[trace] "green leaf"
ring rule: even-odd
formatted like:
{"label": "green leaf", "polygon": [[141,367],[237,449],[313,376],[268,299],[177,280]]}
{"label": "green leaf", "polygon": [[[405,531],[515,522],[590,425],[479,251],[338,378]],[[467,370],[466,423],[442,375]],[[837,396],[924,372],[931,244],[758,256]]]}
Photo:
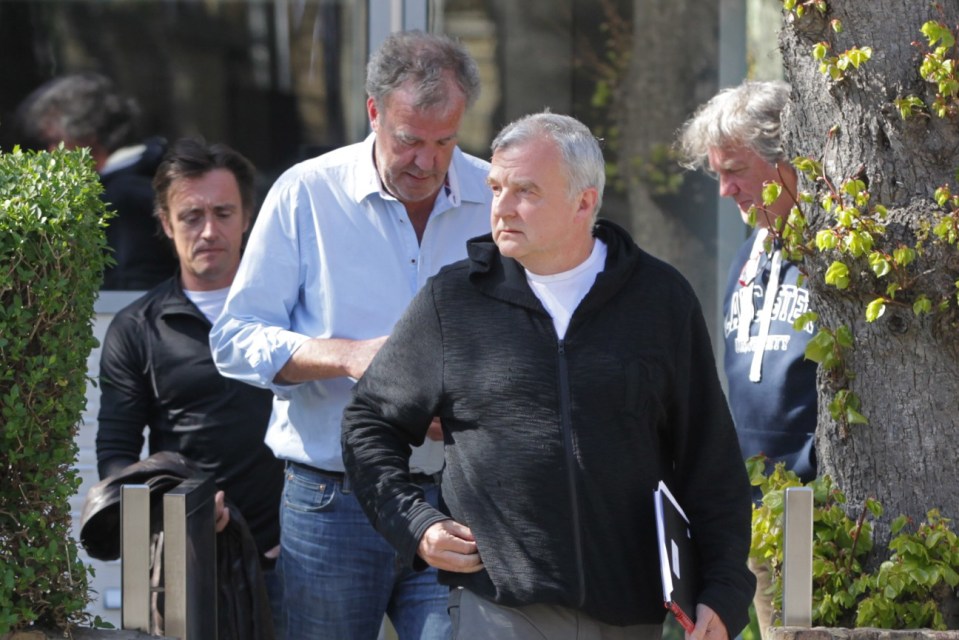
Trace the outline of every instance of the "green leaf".
{"label": "green leaf", "polygon": [[867,322],[873,322],[883,315],[885,311],[886,305],[884,298],[877,298],[868,303],[866,310],[866,314],[865,312]]}
{"label": "green leaf", "polygon": [[827,229],[823,229],[816,232],[815,243],[818,250],[823,251],[834,249],[838,243],[838,238],[833,230]]}
{"label": "green leaf", "polygon": [[901,267],[905,267],[914,262],[916,256],[916,252],[913,248],[905,246],[901,246],[893,251],[893,258],[897,265]]}
{"label": "green leaf", "polygon": [[813,311],[807,311],[794,320],[792,324],[793,329],[797,331],[804,331],[814,329],[814,324],[818,319],[819,317],[817,313]]}
{"label": "green leaf", "polygon": [[892,269],[890,262],[884,254],[878,251],[872,251],[867,258],[871,269],[877,277],[881,278],[889,274]]}
{"label": "green leaf", "polygon": [[848,267],[843,263],[838,261],[834,261],[827,270],[825,277],[825,282],[842,290],[848,288],[850,281]]}
{"label": "green leaf", "polygon": [[937,43],[941,42],[943,47],[950,48],[955,44],[955,39],[951,31],[945,24],[935,21],[928,21],[921,26],[921,32],[927,37],[929,48],[936,47]]}
{"label": "green leaf", "polygon": [[931,313],[932,309],[932,302],[926,295],[922,294],[917,298],[913,304],[913,310],[915,315],[918,316]]}
{"label": "green leaf", "polygon": [[822,364],[833,352],[836,342],[835,337],[827,331],[822,329],[807,343],[804,354],[806,359]]}
{"label": "green leaf", "polygon": [[866,187],[865,183],[862,180],[856,179],[846,181],[842,186],[842,191],[849,195],[854,197],[863,191]]}
{"label": "green leaf", "polygon": [[772,181],[764,183],[762,193],[763,202],[765,206],[769,206],[776,202],[780,196],[782,191],[782,186],[779,182]]}
{"label": "green leaf", "polygon": [[826,56],[828,52],[828,45],[824,42],[819,42],[813,46],[812,55],[815,60],[823,60]]}

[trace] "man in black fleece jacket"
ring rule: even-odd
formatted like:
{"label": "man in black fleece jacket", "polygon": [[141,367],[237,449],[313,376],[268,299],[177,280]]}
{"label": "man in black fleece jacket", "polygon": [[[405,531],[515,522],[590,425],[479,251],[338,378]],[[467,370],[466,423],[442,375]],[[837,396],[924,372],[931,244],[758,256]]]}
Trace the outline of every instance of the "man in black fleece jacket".
{"label": "man in black fleece jacket", "polygon": [[[659,638],[664,617],[653,511],[653,490],[664,479],[686,511],[702,563],[694,639],[725,640],[744,628],[755,582],[746,564],[750,538],[750,489],[698,301],[687,282],[674,269],[640,250],[621,227],[597,219],[604,183],[603,153],[587,128],[573,118],[545,112],[510,123],[494,140],[489,183],[493,192],[492,235],[470,240],[467,259],[444,269],[421,290],[357,386],[343,422],[344,461],[354,489],[372,523],[398,551],[400,563],[440,568],[440,580],[450,585],[454,638]],[[441,418],[447,459],[442,481],[445,512],[432,508],[409,476],[410,447],[423,441],[433,416]]]}

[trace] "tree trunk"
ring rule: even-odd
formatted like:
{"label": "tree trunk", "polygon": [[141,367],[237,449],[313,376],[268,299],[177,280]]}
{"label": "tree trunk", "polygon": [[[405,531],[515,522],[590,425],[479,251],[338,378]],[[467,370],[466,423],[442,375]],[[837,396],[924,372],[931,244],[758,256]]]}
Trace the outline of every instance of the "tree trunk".
{"label": "tree trunk", "polygon": [[[959,519],[959,439],[959,355],[955,287],[959,272],[956,247],[937,246],[931,239],[925,242],[926,253],[910,269],[920,276],[915,289],[900,292],[877,321],[866,323],[866,303],[884,294],[890,281],[873,277],[867,262],[815,251],[806,259],[814,305],[823,327],[849,326],[856,340],[845,364],[855,375],[837,379],[820,368],[817,443],[821,473],[832,475],[849,500],[849,512],[856,515],[867,498],[877,498],[885,510],[876,528],[876,548],[884,553],[889,537],[889,522],[902,513],[920,522],[933,507],[949,518]],[[888,207],[887,232],[876,244],[887,252],[900,245],[915,246],[920,220],[938,212],[932,193],[946,182],[955,190],[954,173],[959,164],[959,131],[956,120],[926,115],[903,120],[892,102],[898,97],[912,94],[931,102],[936,90],[919,76],[922,51],[910,43],[926,41],[920,30],[926,20],[938,20],[954,28],[959,21],[959,6],[952,2],[938,10],[930,3],[907,0],[829,0],[825,17],[813,9],[801,18],[786,12],[781,40],[786,76],[793,91],[784,116],[784,140],[791,153],[822,161],[825,174],[835,187],[856,175],[867,184],[872,202]],[[819,42],[828,43],[832,56],[855,47],[872,47],[872,58],[837,82],[822,74],[811,50]],[[832,419],[828,405],[842,385],[858,395],[868,423],[847,425]],[[849,263],[852,283],[846,292],[824,283],[824,273],[834,259]],[[952,300],[948,311],[917,317],[911,307],[917,293],[926,292],[935,304],[945,296]],[[834,217],[815,204],[802,205],[813,232],[835,225]],[[814,194],[816,204],[826,192],[823,184],[803,179],[799,188]],[[836,18],[844,29],[836,34],[829,24]]]}
{"label": "tree trunk", "polygon": [[[713,309],[717,295],[714,263],[703,258],[716,255],[716,183],[702,174],[686,174],[680,192],[669,187],[670,176],[681,171],[669,151],[680,126],[699,105],[709,99],[718,89],[718,41],[719,5],[713,0],[635,0],[633,7],[633,45],[629,69],[616,110],[622,137],[620,172],[625,181],[632,215],[631,233],[641,247],[677,267],[692,284],[705,309]],[[681,36],[675,31],[681,25]]]}

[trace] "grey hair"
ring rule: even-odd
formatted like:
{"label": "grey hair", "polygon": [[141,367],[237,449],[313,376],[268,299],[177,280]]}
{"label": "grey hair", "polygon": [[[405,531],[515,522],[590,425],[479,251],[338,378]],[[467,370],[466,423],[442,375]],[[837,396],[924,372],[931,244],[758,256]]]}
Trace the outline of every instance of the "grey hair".
{"label": "grey hair", "polygon": [[525,116],[509,124],[498,133],[491,145],[492,153],[529,142],[537,138],[544,137],[552,141],[559,149],[567,175],[569,195],[571,197],[589,188],[597,188],[597,201],[593,213],[594,221],[601,207],[606,178],[604,157],[599,142],[582,122],[570,116],[552,113],[547,111]]}
{"label": "grey hair", "polygon": [[781,122],[781,113],[789,97],[790,86],[782,81],[746,81],[736,87],[724,89],[699,108],[695,113],[680,129],[677,144],[682,165],[690,169],[707,168],[707,158],[710,148],[726,148],[742,145],[751,149],[772,166],[786,159],[780,136]]}
{"label": "grey hair", "polygon": [[414,106],[420,110],[444,105],[450,101],[447,79],[451,76],[465,97],[467,109],[474,104],[480,92],[480,77],[476,63],[462,44],[447,35],[425,33],[421,31],[409,31],[392,33],[372,55],[367,66],[366,92],[381,110],[393,91],[408,83],[413,82],[416,96]]}
{"label": "grey hair", "polygon": [[18,115],[21,128],[32,142],[48,146],[62,141],[73,144],[87,144],[98,143],[110,152],[137,142],[137,127],[141,109],[133,98],[121,94],[110,79],[98,73],[87,72],[62,76],[49,81],[38,88],[25,100]]}

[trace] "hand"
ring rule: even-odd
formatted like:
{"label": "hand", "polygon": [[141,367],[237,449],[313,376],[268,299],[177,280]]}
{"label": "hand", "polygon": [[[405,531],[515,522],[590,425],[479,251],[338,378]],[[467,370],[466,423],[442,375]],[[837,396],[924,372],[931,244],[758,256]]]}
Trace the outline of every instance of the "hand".
{"label": "hand", "polygon": [[441,419],[438,417],[434,417],[429,426],[426,435],[427,439],[435,441],[443,441],[443,436]]}
{"label": "hand", "polygon": [[685,640],[728,640],[728,632],[725,625],[717,614],[709,607],[703,604],[697,604],[696,609],[696,624],[692,633],[685,633]]}
{"label": "hand", "polygon": [[435,568],[453,572],[470,573],[478,572],[484,568],[479,555],[475,540],[469,528],[452,520],[443,520],[430,526],[421,538],[418,549],[418,553],[423,560]]}
{"label": "hand", "polygon": [[230,518],[230,513],[229,508],[225,504],[225,494],[222,490],[215,493],[215,507],[216,533],[219,533],[223,531],[229,522]]}

